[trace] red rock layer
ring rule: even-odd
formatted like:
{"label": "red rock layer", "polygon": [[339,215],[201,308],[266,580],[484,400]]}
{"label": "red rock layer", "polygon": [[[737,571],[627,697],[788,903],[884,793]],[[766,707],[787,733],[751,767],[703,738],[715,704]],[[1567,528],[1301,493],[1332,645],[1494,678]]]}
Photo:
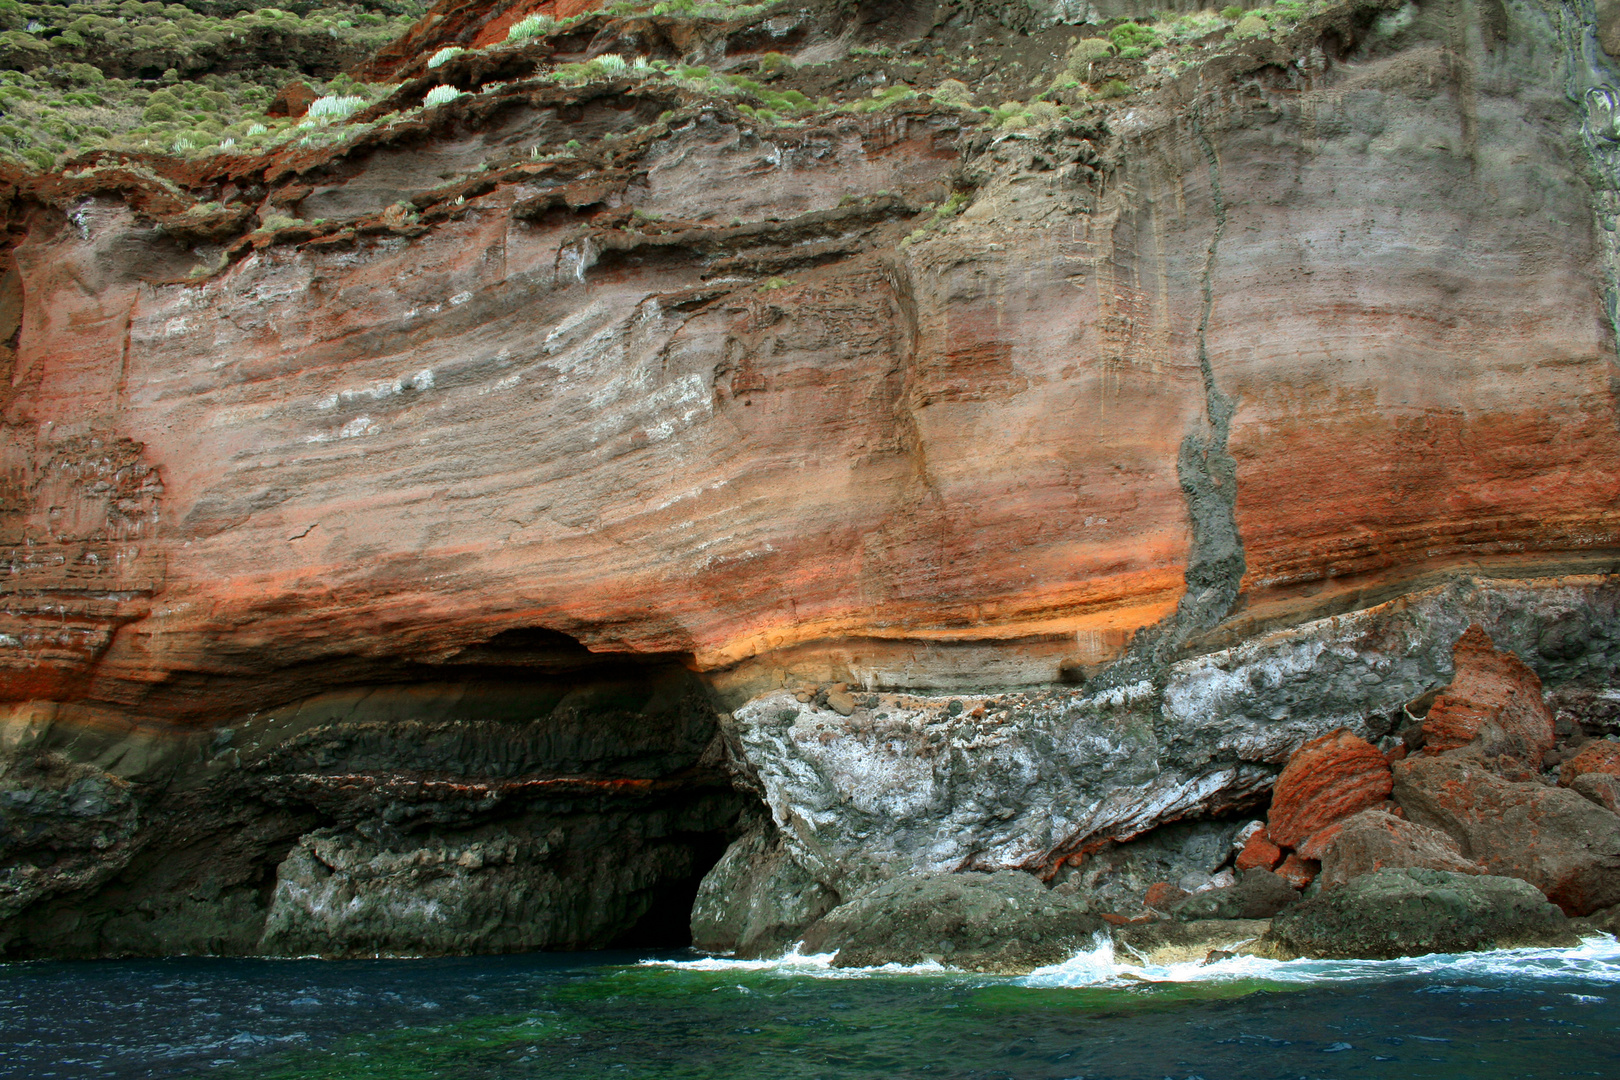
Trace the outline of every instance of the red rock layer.
{"label": "red rock layer", "polygon": [[1351,732],[1342,729],[1306,743],[1289,760],[1277,782],[1265,834],[1277,845],[1294,848],[1336,821],[1383,802],[1389,796],[1393,784],[1389,764],[1376,748]]}
{"label": "red rock layer", "polygon": [[[1396,139],[1371,159],[1344,102],[1398,131],[1453,131],[1453,97],[1413,91],[1399,56],[1320,70],[1254,62],[1222,90],[1212,69],[1197,135],[1184,99],[1106,109],[1111,129],[1064,142],[1061,163],[1028,138],[980,139],[979,118],[924,104],[777,127],[712,102],[651,137],[677,90],[506,88],[401,121],[407,137],[286,150],[271,163],[174,164],[174,182],[142,182],[134,164],[50,178],[15,212],[0,341],[17,343],[0,441],[13,576],[0,618],[0,700],[85,701],[119,715],[192,722],[460,657],[507,630],[553,629],[602,652],[677,653],[707,672],[836,653],[850,680],[926,685],[938,669],[1034,655],[1020,682],[1106,661],[1181,599],[1192,538],[1179,470],[1184,439],[1205,430],[1210,404],[1199,355],[1227,401],[1248,606],[1285,621],[1321,613],[1321,582],[1376,589],[1506,556],[1547,574],[1620,549],[1620,459],[1612,358],[1583,163],[1566,151],[1572,113],[1549,116],[1542,91],[1493,98],[1489,153]],[[246,207],[295,199],[308,226],[284,243],[257,234],[225,270],[204,275],[174,216],[205,200]],[[494,39],[507,19],[552,7],[448,0],[374,67],[392,78],[443,45]],[[473,175],[501,154],[614,136],[647,142],[635,161],[560,178],[543,163]],[[784,224],[877,191],[896,201],[883,216],[802,237]],[[719,243],[732,224],[784,235],[746,258]],[[900,244],[971,173],[970,206]],[[630,208],[671,225],[656,243],[630,225]],[[944,644],[982,649],[969,662],[928,649]],[[988,147],[964,172],[966,145]]]}
{"label": "red rock layer", "polygon": [[1498,651],[1482,628],[1475,623],[1459,639],[1454,649],[1455,674],[1451,685],[1436,698],[1423,724],[1426,753],[1436,754],[1471,744],[1486,727],[1494,729],[1488,738],[1491,754],[1507,753],[1536,769],[1555,740],[1554,718],[1541,696],[1541,682],[1534,672],[1511,652]]}

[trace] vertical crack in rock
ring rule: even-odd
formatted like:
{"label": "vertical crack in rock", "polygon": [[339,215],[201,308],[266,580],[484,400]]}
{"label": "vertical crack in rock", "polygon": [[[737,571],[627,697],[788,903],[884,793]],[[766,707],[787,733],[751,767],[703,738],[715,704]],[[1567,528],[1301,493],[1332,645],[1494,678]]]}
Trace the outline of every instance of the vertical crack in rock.
{"label": "vertical crack in rock", "polygon": [[1227,220],[1227,207],[1221,187],[1219,157],[1195,109],[1189,112],[1192,130],[1208,167],[1214,224],[1200,276],[1201,308],[1195,337],[1197,358],[1205,395],[1205,412],[1200,429],[1189,432],[1178,449],[1177,475],[1187,502],[1192,538],[1185,578],[1186,589],[1176,611],[1158,624],[1139,630],[1126,653],[1087,682],[1092,692],[1113,691],[1160,680],[1187,640],[1219,623],[1235,604],[1246,567],[1246,556],[1235,518],[1236,463],[1226,449],[1235,402],[1217,386],[1209,357],[1207,338],[1214,305],[1214,276]]}
{"label": "vertical crack in rock", "polygon": [[1228,212],[1220,185],[1218,154],[1195,110],[1190,115],[1192,129],[1207,163],[1215,222],[1201,275],[1202,308],[1196,334],[1196,352],[1205,393],[1206,407],[1203,430],[1189,432],[1181,444],[1177,465],[1178,477],[1187,501],[1192,533],[1192,545],[1185,577],[1187,589],[1178,607],[1169,643],[1177,644],[1193,634],[1211,628],[1232,609],[1246,566],[1244,550],[1235,519],[1236,463],[1226,449],[1235,404],[1216,384],[1208,352],[1207,336],[1214,303],[1214,275]]}
{"label": "vertical crack in rock", "polygon": [[1567,95],[1581,113],[1580,140],[1592,167],[1594,234],[1601,256],[1605,281],[1604,304],[1611,329],[1620,350],[1620,88],[1620,74],[1598,41],[1598,22],[1594,0],[1565,0],[1559,11],[1559,37],[1565,53]]}

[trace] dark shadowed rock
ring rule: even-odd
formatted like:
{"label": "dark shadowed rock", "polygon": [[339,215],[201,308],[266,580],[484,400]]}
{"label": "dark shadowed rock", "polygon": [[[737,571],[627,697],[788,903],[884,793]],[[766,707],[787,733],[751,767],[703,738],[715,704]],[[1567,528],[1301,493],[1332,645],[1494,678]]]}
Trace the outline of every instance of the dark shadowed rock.
{"label": "dark shadowed rock", "polygon": [[1229,857],[1237,822],[1201,821],[1171,823],[1120,845],[1111,845],[1088,857],[1077,871],[1067,870],[1067,879],[1089,897],[1095,910],[1123,913],[1138,913],[1150,888],[1161,883],[1187,893],[1207,883]]}
{"label": "dark shadowed rock", "polygon": [[1274,873],[1286,880],[1296,889],[1303,889],[1312,883],[1320,871],[1320,863],[1315,860],[1302,857],[1296,853],[1290,853],[1276,869]]}
{"label": "dark shadowed rock", "polygon": [[1246,920],[1270,918],[1299,899],[1299,894],[1287,880],[1267,869],[1253,868],[1243,872],[1235,885],[1192,895],[1174,907],[1172,914],[1177,921],[1242,919]]}
{"label": "dark shadowed rock", "polygon": [[1457,752],[1406,759],[1395,764],[1396,798],[1410,819],[1444,832],[1457,841],[1463,855],[1482,864],[1489,872],[1520,878],[1536,886],[1569,915],[1581,915],[1620,902],[1620,817],[1567,789],[1504,779],[1467,754]]}
{"label": "dark shadowed rock", "polygon": [[837,905],[839,896],[812,879],[785,849],[776,830],[766,822],[733,843],[701,883],[691,914],[692,946],[702,950],[733,953],[742,959],[781,954],[809,924]]}
{"label": "dark shadowed rock", "polygon": [[1456,841],[1444,832],[1379,811],[1368,810],[1356,815],[1344,822],[1323,853],[1321,877],[1324,889],[1340,886],[1355,878],[1386,868],[1414,867],[1470,874],[1485,873],[1484,868],[1464,857]]}
{"label": "dark shadowed rock", "polygon": [[889,963],[916,964],[930,959],[967,969],[1006,972],[1024,971],[1059,962],[1090,946],[1093,934],[1104,927],[1102,920],[1090,912],[1084,897],[1067,885],[1049,890],[1034,876],[1020,871],[1001,871],[994,874],[968,873],[898,878],[872,887],[825,915],[803,935],[805,953],[837,952],[837,967],[863,967]]}
{"label": "dark shadowed rock", "polygon": [[299,80],[282,86],[266,109],[265,115],[272,117],[289,117],[294,118],[303,116],[308,112],[310,105],[320,97],[311,87]]}
{"label": "dark shadowed rock", "polygon": [[1491,875],[1471,875],[1417,868],[1396,868],[1368,874],[1293,907],[1274,919],[1266,940],[1281,954],[1330,958],[1386,958],[1519,946],[1575,944],[1579,936],[1562,912],[1526,881]]}

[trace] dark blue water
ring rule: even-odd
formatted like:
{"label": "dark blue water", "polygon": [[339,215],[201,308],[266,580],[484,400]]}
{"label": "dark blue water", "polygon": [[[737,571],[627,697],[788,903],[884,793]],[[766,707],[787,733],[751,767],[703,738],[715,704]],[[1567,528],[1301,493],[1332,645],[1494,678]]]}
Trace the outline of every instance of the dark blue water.
{"label": "dark blue water", "polygon": [[1488,954],[1387,964],[1291,964],[1241,960],[1209,968],[1134,969],[1114,964],[1106,950],[1023,981],[934,971],[836,974],[818,965],[645,964],[646,955],[586,954],[440,960],[320,961],[208,960],[0,965],[0,1077],[433,1078],[537,1077],[992,1078],[1393,1078],[1620,1077],[1620,949],[1607,940],[1578,950]]}

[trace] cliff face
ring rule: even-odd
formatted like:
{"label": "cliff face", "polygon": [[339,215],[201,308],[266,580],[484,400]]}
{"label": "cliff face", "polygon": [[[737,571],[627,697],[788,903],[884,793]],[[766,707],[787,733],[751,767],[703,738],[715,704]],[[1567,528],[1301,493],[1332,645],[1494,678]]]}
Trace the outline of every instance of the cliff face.
{"label": "cliff face", "polygon": [[[661,896],[690,892],[730,837],[750,826],[828,892],[905,869],[1056,867],[1163,822],[1252,805],[1299,742],[1339,725],[1385,735],[1392,712],[1448,680],[1451,642],[1480,620],[1574,703],[1609,685],[1614,664],[1612,563],[1620,544],[1610,107],[1616,75],[1589,10],[1490,3],[1334,5],[1269,36],[1207,34],[1166,59],[1102,61],[1136,85],[1004,119],[881,88],[941,76],[962,42],[977,42],[1003,92],[1049,78],[1089,11],[997,20],[963,10],[757,12],[722,20],[597,15],[526,45],[499,45],[519,9],[445,5],[370,65],[400,88],[334,143],[189,160],[102,155],[50,176],[12,172],[0,325],[7,347],[0,523],[10,567],[0,619],[0,693],[7,705],[6,928],[14,952],[268,951],[508,948],[627,940]],[[801,87],[811,105],[783,115],[685,74],[605,69],[569,84],[530,73],[597,54],[685,59],[751,75],[769,50],[798,58],[759,94]],[[322,888],[396,907],[421,894],[460,913],[437,939],[370,925],[308,930]],[[868,697],[836,710],[801,698],[834,681]],[[180,903],[200,905],[226,929],[185,938]],[[438,83],[471,93],[393,118]],[[622,881],[590,865],[604,851],[642,867]],[[152,866],[177,849],[189,857],[159,889]],[[424,65],[444,44],[490,47]],[[586,904],[601,917],[536,915]],[[543,928],[501,937],[501,920]]]}

